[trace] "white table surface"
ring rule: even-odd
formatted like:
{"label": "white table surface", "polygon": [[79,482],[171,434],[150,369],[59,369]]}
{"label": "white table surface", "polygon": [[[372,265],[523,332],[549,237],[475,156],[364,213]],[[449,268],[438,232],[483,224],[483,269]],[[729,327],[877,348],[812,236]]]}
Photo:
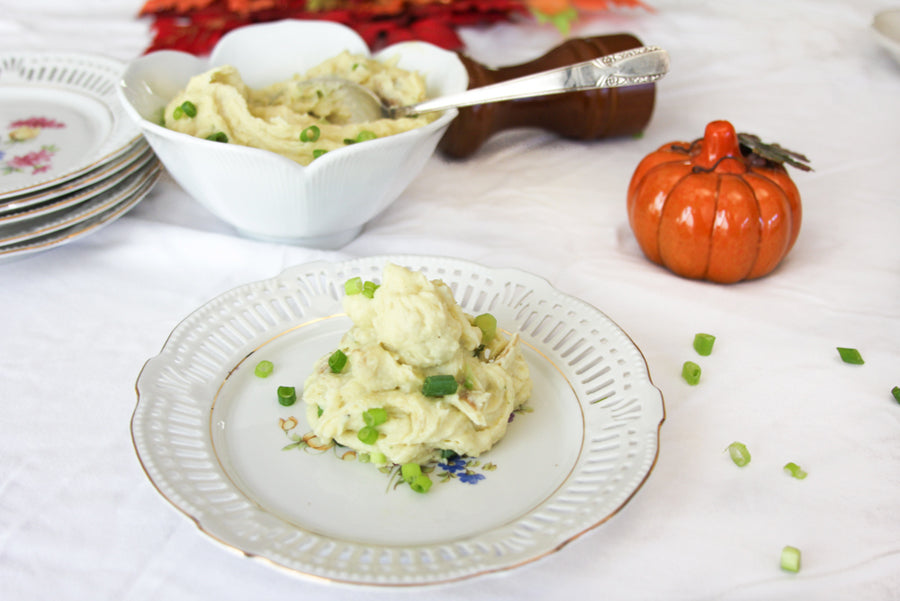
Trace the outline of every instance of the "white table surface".
{"label": "white table surface", "polygon": [[[468,161],[450,162],[436,155],[401,198],[340,251],[319,251],[238,238],[166,177],[138,207],[113,225],[71,244],[0,266],[0,404],[0,599],[182,600],[195,599],[493,599],[900,599],[900,408],[889,392],[900,380],[900,68],[875,42],[868,26],[887,0],[762,0],[755,2],[650,0],[657,12],[627,11],[580,22],[573,36],[628,31],[671,52],[672,72],[659,84],[656,111],[643,138],[586,143],[566,141],[536,131],[517,131],[495,138]],[[653,380],[664,394],[667,414],[658,462],[640,492],[611,520],[547,557],[515,570],[424,590],[373,590],[317,583],[242,556],[208,538],[161,497],[145,477],[132,447],[129,428],[138,373],[182,318],[218,294],[303,262],[397,253],[444,255],[526,270],[601,309],[629,333],[646,357]],[[643,259],[627,223],[624,192],[637,161],[664,142],[698,137],[713,118],[808,154],[815,172],[790,171],[803,197],[804,215],[799,241],[779,270],[759,281],[724,286],[681,279]],[[0,51],[45,50],[103,53],[126,61],[149,44],[149,22],[136,19],[139,0],[1,0]],[[531,60],[562,40],[549,26],[504,24],[462,32],[472,57],[498,66]],[[689,387],[679,375],[695,332],[718,335],[700,385]],[[803,567],[797,575],[779,570],[779,552],[787,543],[803,550]],[[738,469],[722,451],[734,439],[748,444],[754,460]],[[867,362],[862,367],[840,363],[836,346],[858,347]],[[788,478],[780,468],[795,460],[810,473],[803,482]]]}

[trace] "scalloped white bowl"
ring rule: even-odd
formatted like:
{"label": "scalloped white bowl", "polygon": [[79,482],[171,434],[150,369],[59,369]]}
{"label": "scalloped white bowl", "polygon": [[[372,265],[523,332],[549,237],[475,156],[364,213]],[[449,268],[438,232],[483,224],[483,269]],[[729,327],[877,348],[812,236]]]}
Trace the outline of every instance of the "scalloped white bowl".
{"label": "scalloped white bowl", "polygon": [[[128,115],[133,118],[172,177],[197,201],[244,236],[319,248],[339,248],[355,238],[366,224],[396,200],[422,170],[457,111],[449,110],[425,127],[332,151],[306,167],[272,152],[238,145],[212,142],[167,129],[157,124],[162,110],[171,98],[185,87],[191,77],[213,67],[228,64],[235,66],[251,89],[261,87],[299,74],[344,50],[369,56],[368,46],[353,30],[332,22],[289,20],[243,27],[222,37],[207,60],[177,51],[157,51],[130,62],[117,91]],[[429,98],[465,90],[469,84],[466,70],[456,54],[423,42],[405,42],[388,47],[372,56],[378,60],[398,56],[399,67],[421,73],[425,78]]]}

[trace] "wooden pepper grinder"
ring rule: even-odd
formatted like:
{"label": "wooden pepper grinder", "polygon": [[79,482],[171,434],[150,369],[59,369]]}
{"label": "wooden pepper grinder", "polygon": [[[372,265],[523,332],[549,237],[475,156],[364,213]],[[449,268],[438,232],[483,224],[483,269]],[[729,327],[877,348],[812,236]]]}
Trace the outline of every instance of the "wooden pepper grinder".
{"label": "wooden pepper grinder", "polygon": [[[525,127],[537,127],[567,138],[583,140],[640,134],[649,122],[654,107],[655,83],[641,85],[571,92],[529,99],[519,99],[460,108],[458,117],[453,120],[438,146],[442,153],[453,158],[465,158],[476,152],[486,140],[496,133],[506,129]],[[462,54],[458,54],[468,72],[470,89],[487,85],[559,67],[642,46],[641,40],[629,34],[614,34],[584,38],[570,39],[533,61],[517,65],[494,69],[485,66]]]}

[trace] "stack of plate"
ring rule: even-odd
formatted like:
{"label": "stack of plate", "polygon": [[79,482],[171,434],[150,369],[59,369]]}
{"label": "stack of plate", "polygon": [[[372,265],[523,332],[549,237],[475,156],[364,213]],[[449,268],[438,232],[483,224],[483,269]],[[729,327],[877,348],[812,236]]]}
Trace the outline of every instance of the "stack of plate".
{"label": "stack of plate", "polygon": [[146,196],[161,174],[162,167],[137,128],[124,113],[115,92],[125,65],[117,61],[97,56],[42,53],[0,54],[0,261],[55,247],[95,231],[126,213]]}

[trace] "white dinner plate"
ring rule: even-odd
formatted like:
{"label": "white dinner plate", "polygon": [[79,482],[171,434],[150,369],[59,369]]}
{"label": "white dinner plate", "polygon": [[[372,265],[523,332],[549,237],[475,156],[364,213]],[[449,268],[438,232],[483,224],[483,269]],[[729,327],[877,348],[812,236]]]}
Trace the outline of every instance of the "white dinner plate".
{"label": "white dinner plate", "polygon": [[135,124],[126,117],[116,95],[116,86],[124,70],[124,63],[100,56],[58,53],[20,52],[0,54],[0,200],[13,196],[35,192],[77,176],[112,159],[141,136]]}
{"label": "white dinner plate", "polygon": [[124,215],[148,195],[162,173],[162,166],[156,163],[136,188],[131,188],[115,198],[115,202],[98,213],[90,215],[67,226],[33,237],[21,242],[0,246],[0,263],[14,261],[31,255],[35,253],[55,248],[76,240],[95,232],[115,221]]}
{"label": "white dinner plate", "polygon": [[[601,311],[550,286],[545,280],[518,270],[490,268],[465,261],[440,257],[386,256],[335,263],[318,262],[291,268],[274,278],[235,288],[197,309],[175,328],[159,353],[144,365],[136,384],[138,400],[131,423],[134,448],[147,475],[159,492],[209,536],[235,550],[310,577],[357,585],[406,586],[448,582],[520,566],[554,552],[616,514],[645,482],[657,460],[660,428],[665,416],[662,394],[652,385],[643,355],[627,335]],[[351,323],[342,311],[343,282],[354,275],[378,282],[388,260],[446,281],[467,313],[492,312],[503,330],[520,333],[534,386],[528,412],[515,415],[505,438],[477,461],[435,469],[430,492],[419,495],[369,464],[346,459],[338,447],[320,452],[298,443],[308,430],[302,400],[287,408],[276,402],[276,386],[294,386],[300,391],[315,359],[333,350]],[[254,367],[263,358],[274,362],[275,372],[267,379],[254,376]]]}

